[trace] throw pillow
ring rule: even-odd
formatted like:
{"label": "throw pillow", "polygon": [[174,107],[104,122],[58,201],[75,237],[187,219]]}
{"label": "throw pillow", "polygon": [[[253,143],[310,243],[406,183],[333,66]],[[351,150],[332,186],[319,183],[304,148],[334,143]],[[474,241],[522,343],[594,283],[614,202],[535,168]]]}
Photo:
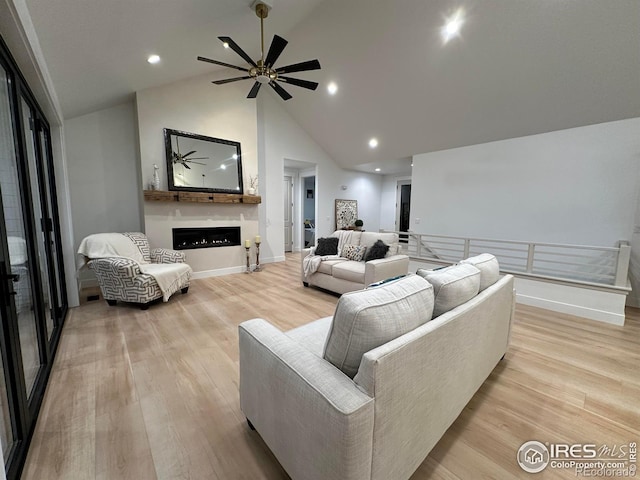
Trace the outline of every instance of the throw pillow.
{"label": "throw pillow", "polygon": [[480,283],[480,270],[469,264],[459,264],[435,271],[419,269],[416,273],[424,278],[433,285],[435,299],[433,316],[436,317],[466,302],[478,294]]}
{"label": "throw pillow", "polygon": [[361,246],[348,244],[343,246],[340,256],[348,259],[354,261],[361,261],[363,258],[367,247]]}
{"label": "throw pillow", "polygon": [[351,378],[356,375],[363,355],[367,352],[392,340],[414,329],[430,320],[433,308],[433,287],[423,279],[415,275],[409,275],[394,282],[375,288],[346,293],[339,299],[324,349],[323,358],[333,364]]}
{"label": "throw pillow", "polygon": [[338,251],[338,243],[339,239],[336,237],[329,237],[327,238],[319,238],[317,242],[317,246],[315,252],[316,255],[324,256],[329,255],[337,255]]}
{"label": "throw pillow", "polygon": [[499,265],[498,261],[494,255],[485,253],[462,260],[459,264],[469,264],[473,265],[480,270],[480,286],[479,290],[482,291],[497,281],[499,277]]}
{"label": "throw pillow", "polygon": [[385,244],[382,240],[377,240],[368,250],[367,254],[365,258],[365,262],[384,258],[389,250],[389,245]]}

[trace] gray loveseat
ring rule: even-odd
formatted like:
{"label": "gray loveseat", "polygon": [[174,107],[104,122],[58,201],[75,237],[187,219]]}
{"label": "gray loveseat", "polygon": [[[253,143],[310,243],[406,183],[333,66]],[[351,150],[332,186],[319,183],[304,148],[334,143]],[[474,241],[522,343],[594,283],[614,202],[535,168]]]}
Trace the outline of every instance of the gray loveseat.
{"label": "gray loveseat", "polygon": [[363,246],[370,248],[377,240],[381,240],[391,248],[385,258],[363,262],[352,261],[345,258],[330,258],[321,262],[316,272],[305,276],[304,265],[304,258],[314,254],[315,247],[302,250],[301,280],[305,286],[315,286],[341,294],[348,292],[362,289],[371,284],[376,282],[408,273],[409,265],[409,256],[398,253],[400,249],[398,234],[392,233],[366,232],[354,231],[347,232],[337,231],[331,236],[345,235],[344,244],[349,244]]}
{"label": "gray loveseat", "polygon": [[[239,326],[240,380],[240,402],[242,411],[292,479],[321,480],[409,479],[505,354],[508,345],[515,297],[513,277],[509,275],[478,281],[479,276],[486,277],[483,265],[461,265],[438,272],[419,272],[429,280],[411,274],[384,285],[345,294],[340,298],[334,315],[285,332],[260,319],[249,320]],[[432,311],[444,311],[432,319]]]}

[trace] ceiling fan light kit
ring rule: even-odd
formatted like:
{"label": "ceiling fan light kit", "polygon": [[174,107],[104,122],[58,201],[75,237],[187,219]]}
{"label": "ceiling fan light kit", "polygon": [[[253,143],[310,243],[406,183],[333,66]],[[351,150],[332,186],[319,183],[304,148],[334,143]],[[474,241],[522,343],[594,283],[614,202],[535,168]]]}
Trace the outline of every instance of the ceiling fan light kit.
{"label": "ceiling fan light kit", "polygon": [[282,76],[286,74],[321,69],[318,59],[294,64],[279,68],[274,68],[274,65],[288,43],[284,38],[275,34],[265,59],[264,50],[264,32],[263,23],[272,6],[260,0],[256,0],[251,6],[260,19],[261,47],[261,58],[255,61],[238,45],[229,37],[225,36],[218,37],[226,47],[230,48],[251,66],[247,68],[199,56],[197,60],[247,72],[248,75],[215,81],[211,82],[218,85],[249,79],[253,79],[255,82],[246,98],[256,98],[262,84],[269,84],[283,100],[288,100],[292,97],[277,81],[312,90],[316,90],[318,83],[291,77]]}

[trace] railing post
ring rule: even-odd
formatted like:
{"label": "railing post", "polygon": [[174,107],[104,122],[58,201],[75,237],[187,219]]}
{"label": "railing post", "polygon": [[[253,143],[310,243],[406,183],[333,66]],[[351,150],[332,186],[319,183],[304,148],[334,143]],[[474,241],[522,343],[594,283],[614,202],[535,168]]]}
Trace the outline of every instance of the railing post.
{"label": "railing post", "polygon": [[630,256],[631,248],[628,242],[620,241],[619,250],[616,263],[616,269],[614,285],[616,286],[625,287],[627,286],[628,274],[628,269],[630,260]]}
{"label": "railing post", "polygon": [[469,257],[470,243],[470,239],[466,238],[464,241],[464,248],[463,255],[463,259],[465,259]]}
{"label": "railing post", "polygon": [[528,247],[528,252],[526,270],[527,273],[532,273],[533,271],[533,266],[535,250],[535,244],[531,243]]}

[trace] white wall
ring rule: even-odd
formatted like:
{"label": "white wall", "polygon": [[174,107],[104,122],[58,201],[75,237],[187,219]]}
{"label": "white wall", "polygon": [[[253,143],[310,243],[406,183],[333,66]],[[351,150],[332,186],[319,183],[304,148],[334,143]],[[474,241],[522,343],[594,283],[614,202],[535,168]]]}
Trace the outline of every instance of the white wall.
{"label": "white wall", "polygon": [[[146,188],[152,176],[154,163],[159,166],[160,190],[168,189],[163,129],[168,128],[241,142],[244,189],[248,188],[248,176],[257,174],[257,121],[255,101],[246,99],[246,84],[211,85],[211,75],[207,74],[163,86],[151,88],[136,93],[142,177],[138,188]],[[240,226],[242,239],[254,239],[258,232],[258,207],[254,205],[206,204],[167,202],[144,202],[145,228],[152,246],[172,247],[172,228]],[[187,260],[198,276],[203,276],[242,271],[245,264],[245,251],[242,246],[191,250],[186,251]],[[267,261],[266,256],[261,247],[261,261]],[[281,196],[276,203],[282,209]]]}
{"label": "white wall", "polygon": [[[316,188],[316,238],[329,235],[335,228],[335,199],[358,199],[358,215],[364,222],[365,230],[378,230],[380,218],[379,213],[379,203],[381,188],[381,176],[344,170],[316,143],[282,107],[279,99],[273,97],[270,92],[261,92],[258,101],[258,140],[260,151],[260,193],[269,200],[260,207],[260,233],[267,239],[266,258],[282,259],[284,254],[282,191],[282,180],[284,159],[307,162],[317,165]],[[348,190],[342,190],[340,185],[346,185]]]}
{"label": "white wall", "polygon": [[382,179],[380,206],[380,228],[386,230],[396,230],[397,228],[395,223],[397,210],[396,204],[397,198],[397,182],[401,180],[411,180],[411,175],[385,175]]}
{"label": "white wall", "polygon": [[[142,227],[142,207],[139,188],[139,173],[140,167],[137,151],[137,134],[135,108],[132,102],[71,119],[65,122],[66,151],[74,237],[74,252],[83,238],[93,233],[110,232],[140,231]],[[91,271],[83,270],[80,279],[93,278]]]}
{"label": "white wall", "polygon": [[614,246],[618,240],[631,240],[637,201],[640,159],[640,118],[636,118],[455,149],[416,155],[412,174],[411,229],[420,233],[609,246]]}

